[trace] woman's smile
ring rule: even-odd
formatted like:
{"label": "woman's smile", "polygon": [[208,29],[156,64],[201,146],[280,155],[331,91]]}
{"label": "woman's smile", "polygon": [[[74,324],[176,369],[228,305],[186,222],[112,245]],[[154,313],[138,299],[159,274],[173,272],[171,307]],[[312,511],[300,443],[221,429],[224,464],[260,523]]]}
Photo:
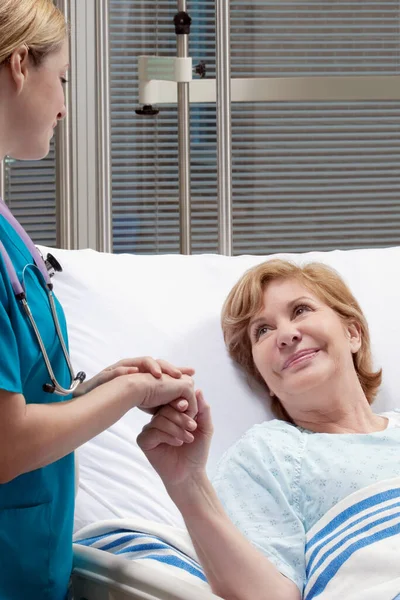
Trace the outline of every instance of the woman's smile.
{"label": "woman's smile", "polygon": [[284,365],[282,370],[290,369],[297,366],[297,365],[305,363],[313,359],[318,354],[319,350],[317,347],[312,349],[299,351],[287,359]]}

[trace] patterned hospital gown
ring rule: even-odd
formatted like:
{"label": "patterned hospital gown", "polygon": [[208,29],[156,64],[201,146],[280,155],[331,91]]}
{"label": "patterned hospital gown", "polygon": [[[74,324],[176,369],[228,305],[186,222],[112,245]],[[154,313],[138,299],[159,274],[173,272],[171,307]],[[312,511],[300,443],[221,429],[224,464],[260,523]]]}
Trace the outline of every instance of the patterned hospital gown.
{"label": "patterned hospital gown", "polygon": [[400,475],[400,409],[383,415],[389,418],[389,425],[385,430],[368,434],[332,434],[312,432],[279,420],[275,420],[254,426],[237,442],[229,449],[220,462],[213,482],[218,495],[232,521],[260,551],[274,563],[280,572],[295,582],[302,592],[305,581],[305,534],[325,513],[339,501],[355,491],[377,481]]}

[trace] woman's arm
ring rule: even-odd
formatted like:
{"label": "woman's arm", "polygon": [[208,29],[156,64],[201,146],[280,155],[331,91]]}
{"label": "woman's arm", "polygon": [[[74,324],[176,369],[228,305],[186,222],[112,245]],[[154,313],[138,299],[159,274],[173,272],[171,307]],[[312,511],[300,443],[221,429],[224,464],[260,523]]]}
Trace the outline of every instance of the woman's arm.
{"label": "woman's arm", "polygon": [[276,567],[247,540],[231,522],[224,511],[207,476],[204,474],[176,489],[169,488],[169,494],[181,512],[196,550],[209,582],[214,592],[226,600],[300,600],[301,595],[296,585],[278,571]]}
{"label": "woman's arm", "polygon": [[86,394],[68,401],[45,404],[27,404],[23,395],[0,390],[0,483],[5,483],[24,473],[49,464],[61,458],[112,425],[130,409],[136,407],[149,411],[161,405],[176,401],[175,405],[184,400],[183,411],[189,407],[193,413],[198,412],[192,377],[184,375],[178,378],[163,374],[156,378],[150,373],[137,373],[129,375],[122,375],[97,387]]}
{"label": "woman's arm", "polygon": [[199,393],[198,404],[197,427],[186,415],[178,413],[171,407],[163,407],[138,437],[138,442],[152,464],[161,476],[169,494],[183,515],[187,527],[210,584],[214,592],[226,600],[300,600],[301,595],[297,586],[283,574],[236,529],[224,511],[205,473],[205,468],[212,431],[210,410]]}

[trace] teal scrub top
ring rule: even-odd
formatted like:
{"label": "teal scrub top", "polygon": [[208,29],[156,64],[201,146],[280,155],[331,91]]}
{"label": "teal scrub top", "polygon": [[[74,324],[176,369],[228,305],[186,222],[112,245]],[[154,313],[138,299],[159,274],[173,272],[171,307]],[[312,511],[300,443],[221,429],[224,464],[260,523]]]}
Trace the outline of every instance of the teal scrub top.
{"label": "teal scrub top", "polygon": [[[73,453],[45,467],[19,476],[10,482],[0,485],[0,600],[65,600],[72,567],[72,538],[74,503],[74,466]],[[64,401],[69,398],[62,397],[44,392],[42,386],[50,380],[34,333],[20,305],[15,298],[3,260],[0,254],[0,389],[23,394],[27,403],[42,404]],[[49,355],[54,372],[61,385],[68,388],[70,384],[70,376],[54,326],[46,293],[39,281],[36,269],[28,268],[25,274],[25,280],[27,299]],[[12,261],[20,281],[25,265],[33,263],[32,257],[25,245],[4,218],[0,215],[0,238]],[[67,338],[65,318],[60,304],[56,300],[57,310],[65,342]]]}

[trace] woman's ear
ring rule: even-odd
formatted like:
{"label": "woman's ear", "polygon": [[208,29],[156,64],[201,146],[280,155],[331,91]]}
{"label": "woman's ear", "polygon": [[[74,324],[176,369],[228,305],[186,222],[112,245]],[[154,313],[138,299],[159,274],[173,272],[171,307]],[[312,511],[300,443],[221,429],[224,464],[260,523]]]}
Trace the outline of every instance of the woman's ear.
{"label": "woman's ear", "polygon": [[349,337],[350,345],[351,352],[354,354],[360,349],[361,345],[362,338],[361,333],[361,328],[358,322],[353,321],[347,325],[347,332]]}
{"label": "woman's ear", "polygon": [[15,49],[10,58],[10,68],[11,76],[16,86],[18,95],[23,89],[24,85],[27,78],[29,62],[29,50],[26,44],[23,44],[16,49]]}

